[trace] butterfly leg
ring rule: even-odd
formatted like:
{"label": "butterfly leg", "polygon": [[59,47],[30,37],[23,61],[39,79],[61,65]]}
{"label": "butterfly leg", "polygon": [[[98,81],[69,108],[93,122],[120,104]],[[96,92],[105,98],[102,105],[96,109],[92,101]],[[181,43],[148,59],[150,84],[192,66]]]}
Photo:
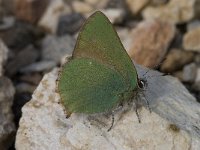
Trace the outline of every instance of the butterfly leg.
{"label": "butterfly leg", "polygon": [[141,123],[141,120],[139,114],[138,109],[140,106],[138,100],[138,96],[136,96],[135,109],[136,115],[138,119],[138,122]]}
{"label": "butterfly leg", "polygon": [[109,132],[112,128],[114,124],[114,113],[112,111],[111,115],[112,117],[112,121],[111,125],[107,131]]}
{"label": "butterfly leg", "polygon": [[147,107],[150,113],[152,112],[152,110],[150,106],[149,101],[146,97],[144,93],[142,93],[142,97],[143,96]]}
{"label": "butterfly leg", "polygon": [[136,103],[136,108],[135,109],[136,115],[138,119],[138,122],[141,123],[141,121],[138,111],[138,105]]}

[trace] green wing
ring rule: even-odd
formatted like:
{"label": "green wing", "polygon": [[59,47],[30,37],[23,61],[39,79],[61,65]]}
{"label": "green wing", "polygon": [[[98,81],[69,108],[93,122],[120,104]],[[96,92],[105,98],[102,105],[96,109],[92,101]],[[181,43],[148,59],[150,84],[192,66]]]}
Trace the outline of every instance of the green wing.
{"label": "green wing", "polygon": [[127,92],[128,89],[124,80],[122,76],[118,72],[103,64],[101,64],[91,59],[83,58],[85,59],[79,58],[81,59],[76,59],[72,60],[64,66],[59,79],[58,88],[61,98],[63,104],[68,112],[92,113],[104,112],[111,109],[117,105],[120,100],[122,100],[122,96],[130,96]]}
{"label": "green wing", "polygon": [[86,22],[82,28],[78,37],[78,39],[73,53],[72,58],[90,58],[95,60],[101,63],[108,65],[112,68],[113,68],[121,74],[124,78],[126,83],[130,90],[134,90],[137,85],[137,75],[136,70],[131,60],[123,46],[117,34],[112,25],[108,19],[104,14],[99,11],[98,11],[92,15]]}

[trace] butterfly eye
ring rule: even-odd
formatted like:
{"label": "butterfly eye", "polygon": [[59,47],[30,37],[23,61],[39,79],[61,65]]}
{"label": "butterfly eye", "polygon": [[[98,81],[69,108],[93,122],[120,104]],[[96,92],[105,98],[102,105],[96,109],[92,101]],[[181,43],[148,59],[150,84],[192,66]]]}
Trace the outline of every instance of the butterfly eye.
{"label": "butterfly eye", "polygon": [[143,80],[139,80],[138,85],[140,89],[143,89],[145,85],[145,82]]}

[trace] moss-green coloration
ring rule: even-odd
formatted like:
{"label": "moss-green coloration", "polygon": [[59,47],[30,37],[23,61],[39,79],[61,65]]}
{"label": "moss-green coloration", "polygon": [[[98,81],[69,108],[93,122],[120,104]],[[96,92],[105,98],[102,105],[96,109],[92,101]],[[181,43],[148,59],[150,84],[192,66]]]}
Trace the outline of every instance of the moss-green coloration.
{"label": "moss-green coloration", "polygon": [[117,105],[122,101],[127,101],[133,98],[134,92],[137,88],[138,79],[136,70],[130,58],[126,52],[117,34],[112,25],[106,16],[102,13],[98,11],[91,16],[86,22],[82,28],[79,35],[71,60],[63,66],[60,76],[58,84],[58,89],[63,103],[68,112],[73,113],[73,112],[88,113],[96,113],[108,111]]}

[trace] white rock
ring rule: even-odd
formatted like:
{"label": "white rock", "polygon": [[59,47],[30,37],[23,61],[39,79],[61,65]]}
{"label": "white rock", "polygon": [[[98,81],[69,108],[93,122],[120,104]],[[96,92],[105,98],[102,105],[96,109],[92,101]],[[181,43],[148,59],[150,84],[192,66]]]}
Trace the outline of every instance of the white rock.
{"label": "white rock", "polygon": [[0,40],[0,76],[2,76],[3,72],[3,66],[6,60],[7,60],[8,54],[8,49],[1,39]]}
{"label": "white rock", "polygon": [[72,2],[72,6],[75,11],[76,12],[81,13],[85,14],[83,13],[88,13],[94,10],[94,8],[89,4],[83,1],[79,1],[75,0]]}
{"label": "white rock", "polygon": [[[20,126],[18,130],[15,144],[16,150],[33,150],[37,149],[44,150],[48,149],[57,150],[79,149],[96,150],[104,149],[105,150],[124,150],[137,149],[160,150],[160,149],[167,150],[175,149],[178,150],[186,150],[191,149],[196,150],[200,145],[200,136],[197,129],[200,127],[199,119],[200,115],[199,105],[181,84],[179,81],[171,77],[159,77],[149,82],[149,87],[151,95],[148,100],[152,101],[151,107],[155,111],[173,122],[169,122],[153,112],[151,114],[144,108],[140,109],[140,112],[142,123],[138,123],[138,120],[134,110],[128,109],[125,114],[120,111],[115,114],[115,122],[114,126],[110,132],[107,132],[111,122],[111,118],[100,114],[91,116],[84,114],[77,114],[73,113],[70,118],[67,119],[62,106],[59,102],[60,100],[59,94],[55,92],[56,88],[56,81],[58,74],[58,70],[56,69],[50,73],[46,74],[33,95],[32,100],[25,105],[22,110],[23,114],[20,122]],[[143,74],[144,70],[139,69],[139,73]],[[170,124],[177,123],[177,127]],[[189,131],[189,134],[183,130]],[[180,126],[183,129],[179,129]]]}
{"label": "white rock", "polygon": [[146,7],[143,11],[142,14],[145,19],[159,19],[164,21],[168,21],[174,23],[182,23],[191,20],[194,16],[194,8],[196,0],[171,0],[166,4],[158,7],[150,6]]}
{"label": "white rock", "polygon": [[67,5],[65,4],[63,0],[52,0],[43,16],[42,17],[39,22],[39,26],[43,28],[51,33],[56,33],[59,17],[64,14],[68,14],[71,13],[71,8]]}
{"label": "white rock", "polygon": [[123,21],[123,16],[124,18],[125,13],[123,9],[115,8],[108,8],[110,9],[105,9],[101,11],[109,18],[109,20],[113,23],[119,23]]}

